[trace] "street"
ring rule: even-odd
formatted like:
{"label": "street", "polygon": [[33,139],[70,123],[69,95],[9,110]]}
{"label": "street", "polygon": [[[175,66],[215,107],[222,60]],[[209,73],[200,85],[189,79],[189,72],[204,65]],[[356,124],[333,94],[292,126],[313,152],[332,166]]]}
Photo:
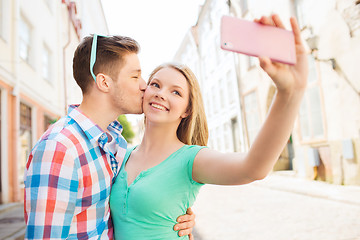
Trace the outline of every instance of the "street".
{"label": "street", "polygon": [[[292,181],[285,181],[292,178],[283,178],[284,191],[278,186],[271,186],[266,182],[258,182],[241,186],[222,186],[206,185],[202,188],[193,208],[196,215],[196,226],[194,230],[195,240],[216,240],[220,239],[233,240],[245,239],[250,240],[360,240],[360,205],[358,201],[352,201],[346,198],[347,193],[343,189],[348,190],[342,186],[336,186],[320,182],[318,186],[310,185],[312,181],[306,182],[315,194],[310,194],[302,189],[302,194],[298,190],[299,186],[293,186],[293,192],[288,188]],[[320,193],[315,197],[316,187],[320,187],[318,192],[324,191],[326,185],[327,196]],[[359,196],[359,188],[349,188],[348,195],[353,192]],[[301,183],[301,188],[307,187]]]}
{"label": "street", "polygon": [[0,240],[20,240],[24,239],[25,231],[24,213],[23,208],[23,204],[21,203],[12,203],[4,205],[0,205]]}
{"label": "street", "polygon": [[[241,186],[221,186],[207,185],[203,186],[193,207],[196,217],[196,225],[194,229],[195,240],[281,240],[360,240],[360,186],[340,186],[317,181],[312,181],[292,176],[282,173],[274,173],[264,180]],[[4,204],[0,210],[0,239],[24,239],[23,204],[12,204],[6,208]]]}

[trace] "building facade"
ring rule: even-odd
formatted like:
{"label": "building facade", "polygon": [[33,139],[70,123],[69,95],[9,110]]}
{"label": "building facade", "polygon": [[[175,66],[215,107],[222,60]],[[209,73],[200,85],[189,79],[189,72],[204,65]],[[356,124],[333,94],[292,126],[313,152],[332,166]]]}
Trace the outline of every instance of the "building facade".
{"label": "building facade", "polygon": [[219,42],[220,38],[219,33],[221,15],[229,13],[228,6],[225,1],[205,1],[198,18],[196,25],[192,27],[184,39],[173,60],[185,63],[193,70],[199,81],[201,88],[209,129],[209,146],[220,151],[227,152],[240,151],[245,149],[243,134],[243,123],[240,108],[240,100],[238,92],[239,88],[238,85],[234,54],[219,50]]}
{"label": "building facade", "polygon": [[299,175],[327,181],[337,184],[353,184],[360,185],[360,97],[360,82],[358,78],[360,71],[355,65],[360,59],[360,1],[350,0],[313,1],[305,0],[298,0],[296,7],[296,11],[302,31],[303,37],[310,49],[309,60],[310,73],[308,87],[299,115],[298,123],[294,132],[295,164]]}
{"label": "building facade", "polygon": [[[206,0],[203,6],[196,24],[185,38],[175,57],[176,60],[188,63],[190,59],[198,59],[199,63],[190,63],[191,66],[199,65],[198,71],[210,129],[209,146],[222,151],[248,150],[254,140],[269,109],[276,90],[271,80],[260,67],[256,58],[224,51],[220,49],[220,19],[222,15],[230,15],[249,20],[274,13],[279,14],[287,28],[290,29],[289,16],[296,16],[299,22],[304,43],[308,51],[309,67],[309,83],[293,132],[276,165],[274,170],[293,170],[300,177],[322,180],[338,184],[360,184],[360,159],[359,155],[360,145],[360,81],[356,78],[360,70],[354,66],[359,60],[360,36],[360,1],[352,0],[278,0],[272,1],[248,0],[236,0],[222,1]],[[238,141],[230,132],[238,134]],[[234,121],[238,123],[237,130],[235,126]],[[231,104],[233,98],[235,104]]]}
{"label": "building facade", "polygon": [[[0,203],[14,202],[22,200],[23,192],[23,176],[27,158],[33,146],[48,126],[66,113],[68,104],[81,102],[81,92],[72,77],[72,59],[74,51],[82,37],[82,29],[92,29],[86,25],[95,20],[80,14],[82,9],[78,7],[86,5],[82,1],[48,0],[23,1],[19,0],[0,0],[0,129]],[[92,10],[101,25],[96,30],[107,34],[107,28],[104,15],[97,11]],[[87,7],[82,10],[87,11],[88,6],[101,7],[100,1],[87,1]]]}

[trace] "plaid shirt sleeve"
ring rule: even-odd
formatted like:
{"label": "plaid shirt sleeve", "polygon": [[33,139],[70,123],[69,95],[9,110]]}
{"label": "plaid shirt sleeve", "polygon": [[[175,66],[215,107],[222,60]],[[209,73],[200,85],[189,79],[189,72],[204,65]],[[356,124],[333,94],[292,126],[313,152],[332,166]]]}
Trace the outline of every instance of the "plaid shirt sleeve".
{"label": "plaid shirt sleeve", "polygon": [[26,166],[25,181],[25,210],[26,232],[25,239],[66,239],[69,235],[70,227],[74,214],[76,203],[79,180],[77,174],[77,166],[75,166],[75,158],[63,144],[57,141],[51,140],[43,140],[35,147],[30,155]]}

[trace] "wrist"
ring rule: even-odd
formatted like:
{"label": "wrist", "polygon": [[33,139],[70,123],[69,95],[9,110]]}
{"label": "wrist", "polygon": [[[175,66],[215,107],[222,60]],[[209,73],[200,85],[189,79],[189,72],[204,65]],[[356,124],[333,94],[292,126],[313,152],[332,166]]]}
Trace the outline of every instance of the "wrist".
{"label": "wrist", "polygon": [[306,88],[297,88],[299,89],[295,89],[289,90],[288,89],[280,90],[278,89],[276,97],[281,99],[281,100],[286,102],[291,101],[301,100],[305,92]]}

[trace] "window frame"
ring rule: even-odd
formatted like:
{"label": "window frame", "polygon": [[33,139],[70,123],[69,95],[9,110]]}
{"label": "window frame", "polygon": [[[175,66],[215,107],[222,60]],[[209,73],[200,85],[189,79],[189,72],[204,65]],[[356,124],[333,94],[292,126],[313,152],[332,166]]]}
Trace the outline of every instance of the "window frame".
{"label": "window frame", "polygon": [[[304,138],[302,130],[302,122],[300,113],[300,109],[299,111],[298,118],[298,132],[301,145],[302,144],[309,144],[326,142],[327,136],[327,129],[325,109],[324,99],[322,86],[321,83],[321,75],[319,63],[312,55],[309,55],[309,58],[312,58],[314,63],[314,69],[316,72],[316,79],[313,81],[308,80],[307,88],[302,101],[306,101],[307,107],[307,122],[310,123],[309,126],[310,131],[309,138]],[[308,109],[309,104],[308,104],[310,101],[308,95],[309,90],[314,88],[317,87],[319,92],[320,112],[322,119],[322,124],[323,132],[322,136],[315,136],[313,127],[311,123],[311,112],[309,108]]]}
{"label": "window frame", "polygon": [[[34,133],[33,124],[37,124],[34,122],[33,115],[33,107],[25,102],[26,101],[20,101],[20,114],[20,127],[19,125],[20,131],[19,136],[20,140],[24,132],[29,132],[28,141],[29,139],[29,144],[27,148],[28,151],[26,155],[28,156],[30,153],[33,146],[33,139]],[[24,186],[22,185],[24,184],[22,175],[23,175],[25,170],[26,162],[27,159],[23,159],[26,161],[22,161],[23,160],[21,156],[20,157],[20,163],[19,168],[20,172],[19,177],[19,182],[20,186]],[[23,149],[21,144],[20,149],[21,152]],[[23,109],[25,109],[25,112],[23,112]]]}
{"label": "window frame", "polygon": [[[41,69],[41,75],[44,80],[51,84],[53,84],[52,77],[52,53],[50,49],[46,43],[43,44],[43,49],[41,61],[42,62]],[[48,62],[47,63],[47,76],[44,75],[45,67],[44,59],[45,55],[46,54]]]}
{"label": "window frame", "polygon": [[4,39],[4,21],[5,23],[4,14],[4,3],[3,1],[5,0],[0,0],[0,38]]}
{"label": "window frame", "polygon": [[[21,59],[30,65],[31,65],[31,55],[32,31],[32,27],[29,21],[22,15],[20,16],[19,31],[19,36],[18,34],[19,40],[19,55],[20,59]],[[28,30],[27,28],[29,34],[28,39],[28,43],[24,38],[23,33],[22,24],[28,28]],[[26,58],[23,57],[21,52],[23,51],[21,50],[23,42],[26,47]]]}
{"label": "window frame", "polygon": [[[253,142],[253,141],[250,140],[254,140],[259,131],[261,127],[262,121],[260,107],[260,103],[258,95],[258,90],[256,89],[254,89],[249,91],[244,94],[242,100],[244,104],[244,114],[245,118],[246,134],[248,147],[250,147]],[[249,130],[249,122],[248,120],[249,112],[255,112],[258,118],[258,123],[256,127],[256,128]],[[250,96],[253,93],[256,100],[256,106],[255,108],[251,108],[250,111],[248,111],[249,107],[247,106],[246,101],[245,102],[246,97]],[[253,139],[251,139],[250,134],[250,132],[252,132],[257,129],[257,131],[256,131]]]}

